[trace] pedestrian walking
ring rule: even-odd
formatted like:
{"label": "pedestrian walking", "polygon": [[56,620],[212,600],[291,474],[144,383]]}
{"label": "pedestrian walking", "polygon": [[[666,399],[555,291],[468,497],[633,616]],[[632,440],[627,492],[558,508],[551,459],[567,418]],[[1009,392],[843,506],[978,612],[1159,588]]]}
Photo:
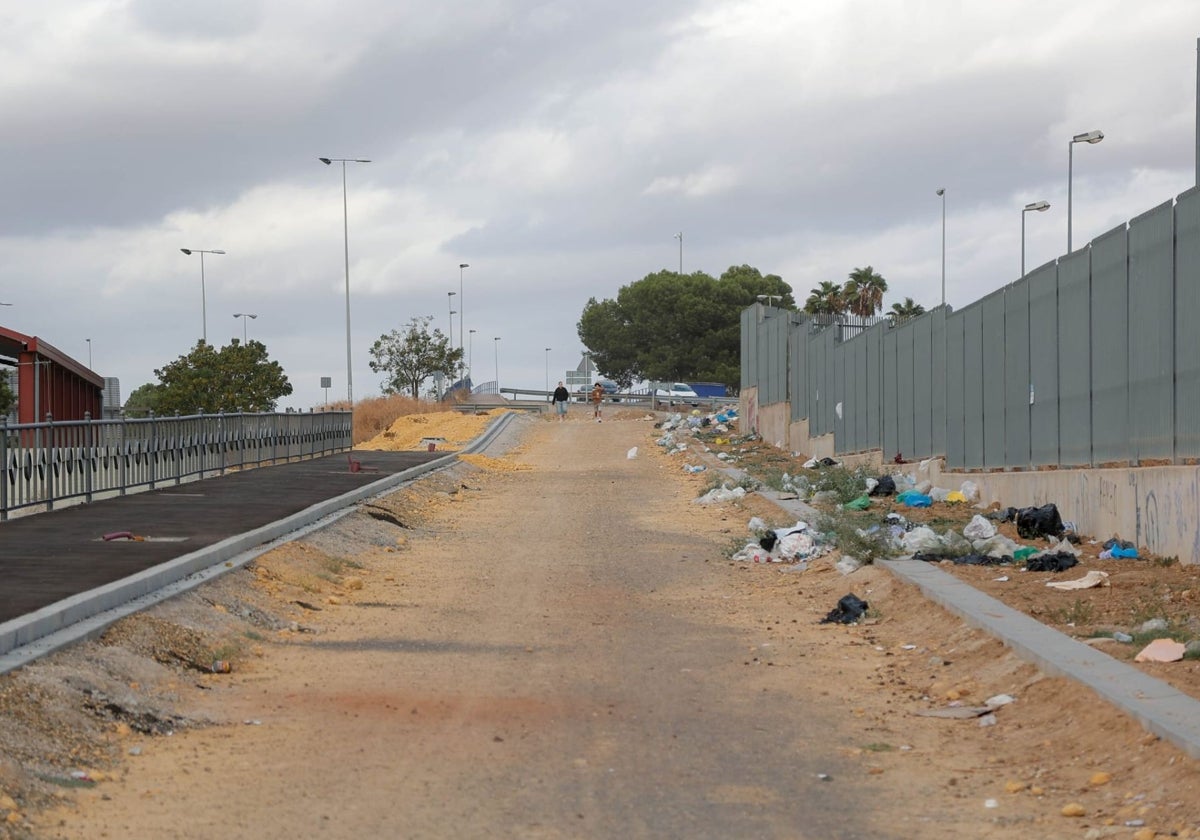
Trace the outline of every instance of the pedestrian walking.
{"label": "pedestrian walking", "polygon": [[598,381],[594,386],[590,394],[594,409],[594,417],[597,423],[602,422],[602,401],[604,392],[603,388]]}
{"label": "pedestrian walking", "polygon": [[556,388],[553,393],[552,400],[559,422],[564,422],[567,412],[567,406],[570,399],[570,395],[563,382],[559,381]]}

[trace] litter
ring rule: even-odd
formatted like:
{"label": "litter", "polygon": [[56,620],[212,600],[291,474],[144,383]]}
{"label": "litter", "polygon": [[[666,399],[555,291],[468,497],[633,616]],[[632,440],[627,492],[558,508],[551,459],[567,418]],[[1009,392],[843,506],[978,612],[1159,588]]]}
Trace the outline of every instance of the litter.
{"label": "litter", "polygon": [[821,624],[833,623],[848,624],[853,624],[860,620],[869,607],[869,604],[851,593],[842,597],[835,608],[829,612],[825,618],[821,620]]}
{"label": "litter", "polygon": [[970,719],[979,718],[992,712],[994,708],[986,706],[956,706],[938,709],[917,710],[913,713],[919,716],[950,719]]}
{"label": "litter", "polygon": [[705,505],[712,504],[718,504],[727,502],[740,500],[744,498],[746,494],[745,488],[739,487],[730,488],[726,485],[722,485],[721,487],[712,489],[709,492],[695,500],[696,503]]}
{"label": "litter", "polygon": [[977,484],[972,481],[968,480],[963,482],[960,488],[961,493],[967,502],[974,502],[979,500],[979,489]]}
{"label": "litter", "polygon": [[1023,539],[1035,539],[1045,537],[1061,537],[1064,532],[1064,527],[1056,505],[1051,503],[1038,507],[1032,507],[1024,508],[1018,511],[1015,518],[1019,536]]}
{"label": "litter", "polygon": [[942,548],[942,541],[933,530],[925,526],[919,526],[905,533],[900,541],[904,551],[912,553],[936,551]]}
{"label": "litter", "polygon": [[879,478],[874,487],[868,487],[868,496],[888,496],[895,495],[896,491],[896,485],[894,479],[889,475],[884,475]]}
{"label": "litter", "polygon": [[927,508],[931,506],[933,501],[930,496],[917,493],[905,499],[904,504],[910,507],[917,508]]}
{"label": "litter", "polygon": [[865,510],[870,507],[870,499],[866,494],[846,503],[842,506],[844,509],[860,511]]}
{"label": "litter", "polygon": [[638,452],[638,447],[635,446],[628,450],[626,458],[630,460],[636,459]]}
{"label": "litter", "polygon": [[1030,558],[1026,563],[1026,570],[1034,572],[1060,572],[1076,566],[1078,562],[1075,555],[1065,552],[1050,554],[1044,554]]}
{"label": "litter", "polygon": [[1023,562],[1040,553],[1038,549],[1026,546],[1016,549],[1013,553],[1014,561]]}
{"label": "litter", "polygon": [[1052,588],[1065,591],[1086,589],[1101,586],[1109,586],[1108,573],[1097,570],[1088,571],[1082,578],[1070,581],[1047,581],[1046,586]]}
{"label": "litter", "polygon": [[684,470],[691,474],[695,474],[706,471],[706,465],[684,465]]}
{"label": "litter", "polygon": [[952,491],[947,494],[945,501],[950,504],[965,503],[968,501],[965,495],[960,491]]}
{"label": "litter", "polygon": [[980,515],[976,514],[967,525],[963,528],[963,536],[971,541],[991,539],[996,533],[996,529],[990,522]]}
{"label": "litter", "polygon": [[1018,543],[999,533],[988,539],[984,540],[977,540],[972,543],[972,548],[975,553],[984,554],[994,557],[1012,557],[1019,548]]}
{"label": "litter", "polygon": [[1152,641],[1135,656],[1135,662],[1173,662],[1182,660],[1186,650],[1185,645],[1171,639],[1161,638]]}
{"label": "litter", "polygon": [[749,532],[754,533],[758,533],[767,530],[768,526],[764,520],[757,516],[753,516],[749,521],[747,527]]}
{"label": "litter", "polygon": [[848,575],[858,570],[862,567],[862,562],[855,557],[846,555],[842,557],[835,565],[835,568],[844,575]]}

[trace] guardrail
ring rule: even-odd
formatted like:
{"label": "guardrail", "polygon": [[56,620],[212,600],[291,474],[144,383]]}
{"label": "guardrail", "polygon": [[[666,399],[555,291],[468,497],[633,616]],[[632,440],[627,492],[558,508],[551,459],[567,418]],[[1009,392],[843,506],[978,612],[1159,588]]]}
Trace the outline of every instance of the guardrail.
{"label": "guardrail", "polygon": [[[695,401],[657,396],[649,392],[615,392],[604,394],[604,402],[625,403],[645,405],[651,408],[668,407],[674,405],[725,406],[739,404],[739,397],[716,397],[700,396]],[[528,399],[545,399],[548,406],[552,391],[512,388],[501,388],[500,395],[510,395],[516,399],[521,399],[523,394]],[[573,402],[590,402],[590,391],[575,391],[570,395]]]}
{"label": "guardrail", "polygon": [[186,478],[223,474],[227,470],[284,462],[350,450],[352,443],[352,413],[347,411],[314,413],[226,414],[144,419],[62,421],[12,425],[0,417],[0,522],[8,519],[11,511],[38,506],[51,511],[57,502],[74,499],[89,502],[99,493],[123,495],[139,488],[152,489],[163,483],[180,483]]}

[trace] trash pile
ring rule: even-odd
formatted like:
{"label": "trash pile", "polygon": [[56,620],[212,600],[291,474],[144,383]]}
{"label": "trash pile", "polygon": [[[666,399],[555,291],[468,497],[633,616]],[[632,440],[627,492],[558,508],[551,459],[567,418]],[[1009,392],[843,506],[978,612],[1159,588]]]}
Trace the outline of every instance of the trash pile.
{"label": "trash pile", "polygon": [[830,552],[833,547],[803,521],[797,521],[794,525],[771,529],[760,517],[752,517],[748,523],[748,530],[754,539],[750,541],[741,549],[732,555],[731,559],[756,563],[791,563],[794,569],[803,571],[810,560]]}
{"label": "trash pile", "polygon": [[[671,455],[679,454],[688,450],[690,442],[697,443],[703,452],[710,451],[706,443],[709,438],[716,445],[725,445],[757,440],[757,436],[752,434],[741,437],[730,436],[731,428],[737,421],[737,410],[731,407],[719,412],[704,414],[697,409],[686,415],[676,413],[654,427],[662,434],[654,441]],[[684,465],[689,472],[700,472],[705,468],[701,465]],[[721,452],[716,456],[723,461],[735,460],[727,452]]]}

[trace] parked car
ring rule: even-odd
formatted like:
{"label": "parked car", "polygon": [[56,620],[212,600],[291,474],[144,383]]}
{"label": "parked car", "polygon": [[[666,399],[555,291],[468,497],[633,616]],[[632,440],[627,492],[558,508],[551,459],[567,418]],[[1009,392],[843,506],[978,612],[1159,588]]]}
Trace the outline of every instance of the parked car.
{"label": "parked car", "polygon": [[684,402],[695,406],[699,405],[699,395],[686,383],[672,383],[668,387],[656,389],[655,396],[660,399],[665,399],[669,404],[673,404],[677,402]]}
{"label": "parked car", "polygon": [[[619,402],[619,398],[611,395],[618,394],[619,388],[617,384],[608,380],[598,380],[596,384],[599,384],[605,396],[613,402]],[[575,392],[580,395],[576,398],[581,402],[586,402],[590,400],[591,387],[580,385]]]}

